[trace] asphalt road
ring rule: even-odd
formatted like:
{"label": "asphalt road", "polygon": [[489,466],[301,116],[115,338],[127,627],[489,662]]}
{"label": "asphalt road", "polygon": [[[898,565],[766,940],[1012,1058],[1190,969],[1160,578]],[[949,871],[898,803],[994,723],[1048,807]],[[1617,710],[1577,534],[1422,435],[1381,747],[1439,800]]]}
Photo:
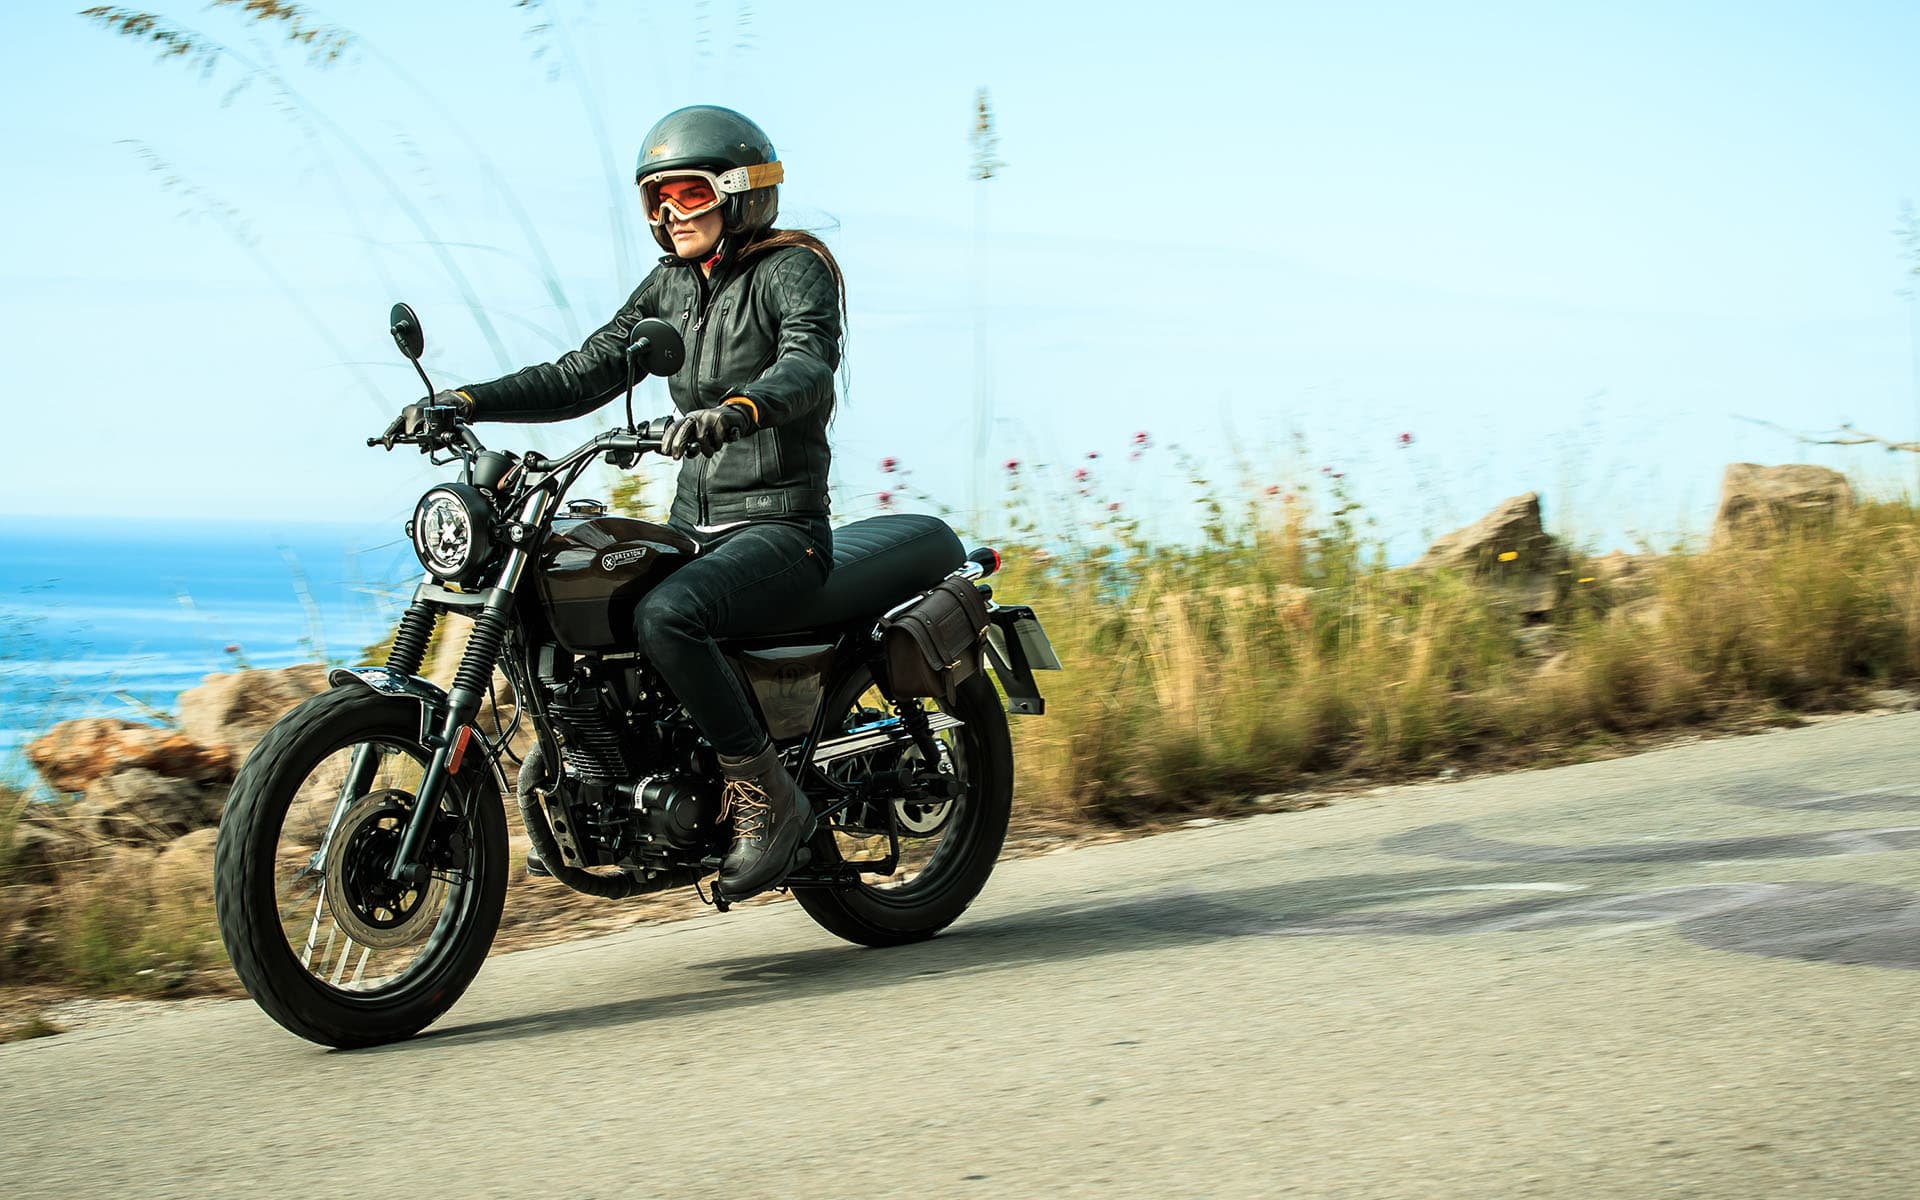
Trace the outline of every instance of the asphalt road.
{"label": "asphalt road", "polygon": [[1920,715],[1878,715],[1555,770],[1385,790],[1312,812],[1277,815],[1004,864],[975,910],[934,943],[878,953],[837,944],[788,903],[495,958],[441,1026],[405,1046],[332,1054],[290,1037],[246,1002],[222,1003],[0,1048],[0,1189],[12,1196],[265,1195],[856,1196],[1913,1197],[1920,1184]]}

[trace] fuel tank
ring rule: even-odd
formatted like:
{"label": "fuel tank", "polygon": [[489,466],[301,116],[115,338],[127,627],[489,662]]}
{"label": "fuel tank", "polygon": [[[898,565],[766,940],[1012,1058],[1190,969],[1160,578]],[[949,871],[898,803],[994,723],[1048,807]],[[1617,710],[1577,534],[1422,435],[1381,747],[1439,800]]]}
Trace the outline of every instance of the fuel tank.
{"label": "fuel tank", "polygon": [[605,515],[582,518],[556,518],[539,550],[537,584],[559,642],[571,652],[603,652],[634,647],[634,608],[648,591],[696,555],[693,540],[667,526],[643,520]]}

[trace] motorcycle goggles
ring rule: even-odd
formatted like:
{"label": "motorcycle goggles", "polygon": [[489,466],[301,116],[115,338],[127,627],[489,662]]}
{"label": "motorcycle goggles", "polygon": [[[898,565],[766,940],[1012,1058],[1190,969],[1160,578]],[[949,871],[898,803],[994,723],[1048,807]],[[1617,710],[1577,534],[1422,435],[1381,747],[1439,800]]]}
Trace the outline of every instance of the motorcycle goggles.
{"label": "motorcycle goggles", "polygon": [[697,169],[684,168],[662,171],[642,176],[638,180],[644,211],[650,225],[659,226],[668,218],[668,210],[683,220],[690,220],[718,208],[730,196],[759,188],[777,185],[783,180],[784,172],[781,163],[773,162],[735,168],[718,173]]}

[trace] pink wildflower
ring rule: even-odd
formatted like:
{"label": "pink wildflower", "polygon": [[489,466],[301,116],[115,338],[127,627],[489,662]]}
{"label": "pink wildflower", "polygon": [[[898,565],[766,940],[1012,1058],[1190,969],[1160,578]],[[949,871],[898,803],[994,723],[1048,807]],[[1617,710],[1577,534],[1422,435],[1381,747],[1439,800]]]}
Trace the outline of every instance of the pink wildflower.
{"label": "pink wildflower", "polygon": [[1121,506],[1120,502],[1116,501],[1111,501],[1107,506],[1107,510],[1110,512],[1117,512],[1120,510]]}
{"label": "pink wildflower", "polygon": [[887,490],[883,490],[878,493],[877,497],[878,505],[883,509],[891,509],[893,501],[893,493]]}
{"label": "pink wildflower", "polygon": [[1275,484],[1270,484],[1265,489],[1265,494],[1270,496],[1278,494],[1280,490],[1279,485]]}
{"label": "pink wildflower", "polygon": [[1007,459],[1004,465],[1005,470],[1012,472],[1017,471],[1019,464],[1018,459]]}
{"label": "pink wildflower", "polygon": [[1133,444],[1137,446],[1144,447],[1149,444],[1149,435],[1145,430],[1136,432],[1133,438]]}
{"label": "pink wildflower", "polygon": [[880,466],[883,473],[891,473],[897,468],[897,459],[892,456],[886,456],[881,461]]}
{"label": "pink wildflower", "polygon": [[1077,468],[1072,474],[1072,478],[1076,481],[1085,481],[1088,477],[1089,473],[1086,468]]}
{"label": "pink wildflower", "polygon": [[1088,451],[1085,456],[1089,460],[1093,460],[1098,459],[1099,455],[1098,451]]}
{"label": "pink wildflower", "polygon": [[1404,448],[1412,445],[1414,440],[1413,435],[1409,432],[1401,432],[1396,439],[1399,446]]}

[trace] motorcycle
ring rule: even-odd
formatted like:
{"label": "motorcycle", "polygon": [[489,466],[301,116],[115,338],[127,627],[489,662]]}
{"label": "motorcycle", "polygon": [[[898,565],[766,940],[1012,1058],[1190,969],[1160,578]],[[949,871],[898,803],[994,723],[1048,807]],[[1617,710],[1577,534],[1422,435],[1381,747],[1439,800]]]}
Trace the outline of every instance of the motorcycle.
{"label": "motorcycle", "polygon": [[[427,407],[414,431],[391,429],[368,446],[411,444],[460,475],[425,492],[406,528],[425,572],[399,622],[384,664],[332,670],[328,689],[287,712],[264,736],[237,774],[220,827],[215,860],[217,923],[237,974],[254,1000],[288,1031],[329,1047],[360,1047],[409,1038],[446,1013],[478,974],[501,921],[510,866],[504,797],[522,718],[533,734],[511,786],[533,850],[560,885],[613,900],[692,885],[717,872],[730,839],[716,755],[636,642],[632,624],[640,598],[700,553],[699,544],[664,524],[613,514],[600,502],[566,497],[587,467],[603,459],[625,470],[660,449],[673,420],[633,421],[632,388],[641,375],[671,375],[685,359],[679,331],[651,317],[636,326],[628,352],[626,422],[557,457],[487,449],[457,408]],[[813,803],[818,824],[781,885],[822,928],[861,946],[891,946],[929,938],[958,918],[988,881],[1007,831],[1015,770],[1006,713],[1044,713],[1033,671],[1061,667],[1031,607],[996,603],[985,580],[1000,564],[991,548],[968,553],[941,519],[896,513],[851,522],[835,530],[835,564],[822,590],[774,627],[720,643],[790,771]],[[957,579],[980,592],[989,621],[954,666],[966,677],[937,697],[895,687],[881,632],[933,589]],[[472,622],[450,689],[420,675],[430,642],[448,617]],[[402,303],[391,314],[392,335],[432,397],[419,319]],[[501,718],[495,668],[511,688],[511,721]],[[718,888],[701,896],[725,910]]]}

